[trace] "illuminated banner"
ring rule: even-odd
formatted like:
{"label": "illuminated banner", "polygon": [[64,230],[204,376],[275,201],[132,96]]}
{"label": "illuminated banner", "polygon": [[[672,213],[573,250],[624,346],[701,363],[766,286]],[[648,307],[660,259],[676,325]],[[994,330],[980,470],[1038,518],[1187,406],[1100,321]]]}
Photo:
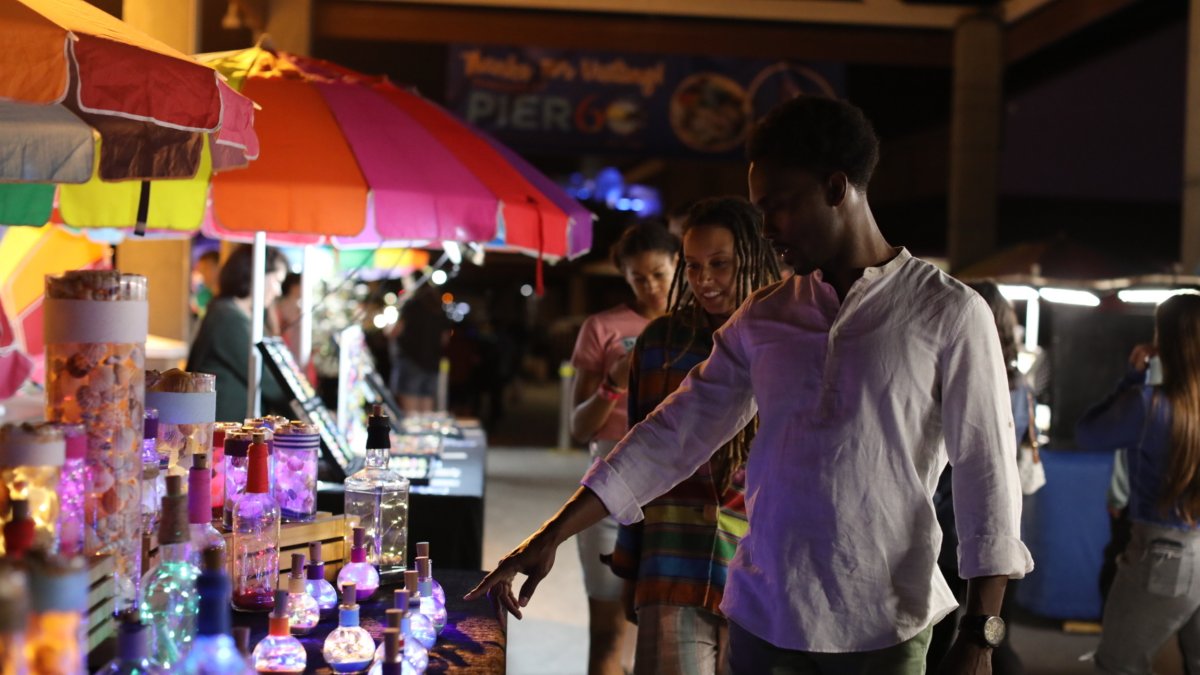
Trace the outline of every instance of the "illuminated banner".
{"label": "illuminated banner", "polygon": [[842,96],[844,67],[833,64],[804,64],[776,61],[645,54],[618,54],[563,51],[538,48],[455,45],[450,48],[447,105],[465,119],[520,150],[597,152],[620,151],[678,154],[726,155],[739,153],[751,123],[777,103],[800,94]]}

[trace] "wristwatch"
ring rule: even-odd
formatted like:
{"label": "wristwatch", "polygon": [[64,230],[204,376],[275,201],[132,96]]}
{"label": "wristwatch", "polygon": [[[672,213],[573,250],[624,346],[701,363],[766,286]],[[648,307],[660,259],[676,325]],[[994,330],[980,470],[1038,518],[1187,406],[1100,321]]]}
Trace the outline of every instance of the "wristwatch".
{"label": "wristwatch", "polygon": [[994,648],[1000,645],[1006,636],[1007,629],[1004,620],[998,616],[982,615],[969,615],[962,617],[959,623],[959,631],[984,646]]}

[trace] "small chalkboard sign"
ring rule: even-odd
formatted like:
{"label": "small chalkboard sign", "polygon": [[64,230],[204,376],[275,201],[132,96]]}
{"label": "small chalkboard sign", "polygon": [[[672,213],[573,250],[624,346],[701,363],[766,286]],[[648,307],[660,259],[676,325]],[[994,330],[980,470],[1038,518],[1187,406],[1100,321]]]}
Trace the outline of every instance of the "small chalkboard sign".
{"label": "small chalkboard sign", "polygon": [[280,337],[267,337],[257,344],[266,365],[289,390],[292,397],[292,407],[297,419],[316,426],[320,434],[323,455],[343,474],[338,480],[350,475],[359,468],[360,459],[339,429],[328,409],[292,356],[291,351]]}

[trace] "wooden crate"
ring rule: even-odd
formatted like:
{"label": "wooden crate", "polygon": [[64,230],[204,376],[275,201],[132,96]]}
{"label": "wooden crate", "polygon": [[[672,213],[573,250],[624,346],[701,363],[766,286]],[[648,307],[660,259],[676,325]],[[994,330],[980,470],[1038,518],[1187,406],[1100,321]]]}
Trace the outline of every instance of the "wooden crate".
{"label": "wooden crate", "polygon": [[111,556],[100,556],[89,559],[88,624],[87,649],[89,653],[106,640],[115,635],[116,623],[113,615],[115,608],[115,583],[114,579],[115,565]]}
{"label": "wooden crate", "polygon": [[[338,572],[348,558],[349,547],[345,543],[345,515],[333,515],[327,512],[319,512],[312,523],[282,523],[280,529],[280,542],[279,563],[281,576],[287,576],[291,569],[291,554],[296,553],[304,553],[307,558],[309,542],[319,541],[322,543],[322,553],[325,565],[325,576],[331,583],[335,583]],[[227,547],[232,547],[232,533],[224,533]]]}

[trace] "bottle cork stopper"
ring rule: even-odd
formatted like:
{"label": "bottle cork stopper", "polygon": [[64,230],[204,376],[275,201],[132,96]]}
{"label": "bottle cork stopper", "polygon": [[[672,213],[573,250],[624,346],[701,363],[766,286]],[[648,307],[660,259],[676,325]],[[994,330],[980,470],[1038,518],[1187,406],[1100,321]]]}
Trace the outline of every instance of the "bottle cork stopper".
{"label": "bottle cork stopper", "polygon": [[291,572],[291,578],[302,578],[304,574],[306,559],[305,553],[293,553],[291,557],[292,561]]}
{"label": "bottle cork stopper", "polygon": [[379,403],[372,404],[372,410],[371,415],[373,416],[382,417],[384,414],[383,405]]}
{"label": "bottle cork stopper", "polygon": [[184,494],[183,483],[183,476],[176,474],[166,476],[166,485],[167,495],[172,496],[178,496]]}
{"label": "bottle cork stopper", "polygon": [[342,605],[348,607],[354,607],[357,603],[357,588],[355,583],[349,583],[342,585]]}
{"label": "bottle cork stopper", "polygon": [[429,558],[429,542],[417,542],[416,546],[417,556]]}
{"label": "bottle cork stopper", "polygon": [[29,519],[30,515],[29,503],[25,500],[19,499],[15,499],[10,502],[12,516],[10,520],[17,521],[21,521]]}
{"label": "bottle cork stopper", "polygon": [[224,551],[220,548],[214,546],[206,548],[203,552],[202,560],[203,570],[207,572],[216,572],[224,570]]}
{"label": "bottle cork stopper", "polygon": [[409,594],[410,602],[419,597],[418,584],[418,571],[410,569],[405,571],[405,588]]}
{"label": "bottle cork stopper", "polygon": [[394,591],[394,600],[393,604],[395,609],[404,611],[407,610],[409,603],[409,591],[404,589],[398,589]]}
{"label": "bottle cork stopper", "polygon": [[415,559],[418,572],[418,577],[421,579],[430,578],[430,560],[426,557],[419,557]]}
{"label": "bottle cork stopper", "polygon": [[239,651],[242,655],[246,657],[250,656],[250,650],[249,646],[250,636],[250,628],[245,626],[237,626],[232,629],[233,637]]}
{"label": "bottle cork stopper", "polygon": [[277,588],[274,593],[274,608],[271,614],[276,617],[286,617],[288,614],[289,591],[284,588]]}
{"label": "bottle cork stopper", "polygon": [[389,663],[393,663],[398,659],[400,652],[400,631],[396,628],[388,628],[383,632],[384,640],[384,662]]}
{"label": "bottle cork stopper", "polygon": [[385,613],[385,620],[388,628],[400,628],[404,615],[403,611],[396,609],[388,609]]}
{"label": "bottle cork stopper", "polygon": [[252,443],[257,444],[261,444],[266,442],[266,433],[259,428],[255,428],[257,429],[252,433]]}
{"label": "bottle cork stopper", "polygon": [[188,517],[187,498],[183,489],[184,484],[182,475],[169,475],[166,479],[167,493],[162,497],[161,506],[161,516],[158,535],[160,544],[174,544],[186,542],[190,538]]}
{"label": "bottle cork stopper", "polygon": [[193,455],[192,462],[192,468],[197,469],[211,469],[209,454],[205,453],[197,453]]}
{"label": "bottle cork stopper", "polygon": [[318,564],[323,562],[322,542],[310,542],[309,547],[309,560],[314,564]]}
{"label": "bottle cork stopper", "polygon": [[357,527],[352,528],[353,548],[363,548],[365,545],[365,528]]}

